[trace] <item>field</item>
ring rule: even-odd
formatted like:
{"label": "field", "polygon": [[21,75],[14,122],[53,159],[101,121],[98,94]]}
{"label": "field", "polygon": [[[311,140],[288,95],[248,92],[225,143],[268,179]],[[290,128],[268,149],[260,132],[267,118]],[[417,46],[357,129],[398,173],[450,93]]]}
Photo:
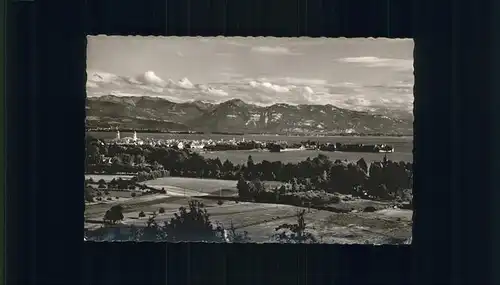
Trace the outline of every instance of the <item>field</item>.
{"label": "field", "polygon": [[85,179],[87,179],[91,178],[96,182],[102,179],[107,182],[111,181],[111,180],[120,178],[125,179],[130,179],[134,176],[130,175],[108,175],[90,174],[85,174]]}
{"label": "field", "polygon": [[227,189],[232,191],[237,192],[236,187],[238,181],[232,180],[227,180],[205,179],[194,178],[174,177],[167,177],[143,182],[145,185],[159,189],[163,187],[168,191],[168,188],[175,188],[184,189],[190,191],[194,191],[200,193],[208,193],[208,194],[216,192],[222,189]]}
{"label": "field", "polygon": [[[328,211],[309,209],[305,217],[308,227],[308,231],[312,232],[325,243],[368,243],[383,244],[393,241],[401,242],[411,236],[411,223],[412,211],[395,209],[389,209],[390,205],[364,200],[346,202],[343,206],[354,210],[349,213],[336,213]],[[144,226],[149,214],[158,211],[161,206],[165,209],[165,213],[158,215],[157,222],[167,221],[177,212],[179,207],[187,205],[192,196],[201,196],[211,193],[218,194],[220,189],[228,189],[228,196],[236,193],[236,181],[231,181],[170,177],[145,182],[146,185],[153,187],[164,187],[168,194],[140,196],[101,203],[95,203],[87,205],[85,216],[87,221],[99,221],[111,206],[117,204],[124,206],[124,223]],[[216,200],[200,197],[197,199],[205,204],[213,222],[218,221],[227,227],[232,222],[239,231],[247,231],[254,242],[269,242],[275,228],[284,223],[296,223],[296,211],[302,208],[293,206],[273,204],[225,201],[221,206]],[[374,206],[380,210],[370,213],[363,213],[362,210],[367,206]],[[84,225],[88,228],[96,228],[102,225],[88,222]],[[147,216],[142,219],[137,216],[142,210]]]}
{"label": "field", "polygon": [[[164,188],[167,192],[168,195],[177,196],[199,196],[211,194],[213,195],[230,196],[237,195],[237,180],[227,180],[205,179],[195,178],[173,177],[167,177],[146,181],[141,184],[158,189]],[[273,181],[263,181],[269,187],[278,186],[282,183]]]}

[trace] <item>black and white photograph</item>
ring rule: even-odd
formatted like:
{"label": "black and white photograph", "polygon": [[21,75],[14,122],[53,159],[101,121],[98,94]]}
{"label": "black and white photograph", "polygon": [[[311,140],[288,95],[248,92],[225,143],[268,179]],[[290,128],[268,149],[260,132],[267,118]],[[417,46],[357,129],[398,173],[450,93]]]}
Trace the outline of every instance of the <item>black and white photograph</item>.
{"label": "black and white photograph", "polygon": [[111,36],[87,36],[86,127],[85,144],[86,150],[84,198],[85,202],[84,241],[151,241],[174,242],[364,244],[411,244],[413,207],[413,39],[375,38],[171,37]]}

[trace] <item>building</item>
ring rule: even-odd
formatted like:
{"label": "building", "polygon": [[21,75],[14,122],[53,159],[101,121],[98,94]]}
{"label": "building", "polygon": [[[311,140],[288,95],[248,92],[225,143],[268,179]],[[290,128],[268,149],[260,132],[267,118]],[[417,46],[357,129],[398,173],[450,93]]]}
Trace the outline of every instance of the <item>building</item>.
{"label": "building", "polygon": [[117,144],[128,144],[143,145],[144,143],[145,142],[137,137],[137,133],[138,132],[134,131],[133,137],[125,137],[121,138],[121,135],[118,129],[117,129],[116,133],[116,137],[112,141]]}

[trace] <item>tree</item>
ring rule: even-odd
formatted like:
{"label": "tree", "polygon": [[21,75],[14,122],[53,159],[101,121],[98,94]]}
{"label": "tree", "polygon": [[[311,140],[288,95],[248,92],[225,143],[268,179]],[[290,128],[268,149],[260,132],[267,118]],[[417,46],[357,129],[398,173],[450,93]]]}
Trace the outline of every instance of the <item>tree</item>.
{"label": "tree", "polygon": [[255,194],[258,194],[264,191],[265,191],[265,186],[264,182],[262,182],[259,178],[255,178],[257,179],[252,180],[250,184],[251,191],[255,192]]}
{"label": "tree", "polygon": [[240,177],[237,184],[237,188],[239,196],[239,197],[246,198],[248,197],[249,193],[249,186],[245,179],[241,176]]}
{"label": "tree", "polygon": [[233,222],[231,221],[229,230],[226,231],[227,235],[227,240],[228,242],[237,243],[244,243],[251,242],[251,240],[249,236],[247,231],[243,231],[242,233],[238,233],[235,228]]}
{"label": "tree", "polygon": [[133,159],[134,157],[129,154],[125,153],[121,155],[121,160],[124,165],[133,165],[134,161]]}
{"label": "tree", "polygon": [[277,233],[273,236],[278,242],[285,243],[316,243],[317,241],[316,237],[313,234],[306,231],[306,225],[304,217],[305,213],[305,210],[298,211],[296,216],[297,218],[297,224],[285,224],[278,226],[275,230]]}
{"label": "tree", "polygon": [[378,198],[386,199],[390,199],[391,197],[389,192],[388,189],[385,184],[381,184],[376,187],[376,188],[371,190],[368,194],[374,196]]}
{"label": "tree", "polygon": [[292,192],[297,192],[299,187],[299,185],[297,180],[298,179],[294,177],[292,180],[291,184],[291,188]]}
{"label": "tree", "polygon": [[222,169],[227,172],[228,171],[232,171],[234,168],[234,166],[232,162],[230,162],[227,158],[223,164],[223,165]]}
{"label": "tree", "polygon": [[361,158],[356,162],[357,166],[361,168],[367,175],[368,172],[368,166],[365,160],[363,159],[365,158]]}
{"label": "tree", "polygon": [[220,226],[215,227],[210,220],[210,216],[202,203],[196,200],[191,200],[189,204],[188,208],[183,207],[179,208],[179,213],[175,213],[174,216],[169,223],[165,225],[164,230],[169,241],[211,241],[220,242],[224,241],[223,230]]}
{"label": "tree", "polygon": [[112,159],[111,163],[113,163],[111,164],[115,166],[119,166],[123,165],[121,158],[122,157],[116,156],[115,155]]}
{"label": "tree", "polygon": [[91,191],[93,190],[90,188],[85,188],[84,193],[84,200],[87,202],[94,202],[94,196],[93,196]]}
{"label": "tree", "polygon": [[111,224],[115,224],[120,221],[123,220],[124,216],[123,215],[123,207],[120,205],[117,205],[113,206],[108,210],[106,212],[103,219],[105,223]]}
{"label": "tree", "polygon": [[251,155],[249,155],[247,161],[247,166],[251,171],[255,165],[253,159]]}
{"label": "tree", "polygon": [[145,156],[143,155],[136,155],[134,159],[135,163],[141,165],[139,164],[144,164],[145,162]]}
{"label": "tree", "polygon": [[93,164],[99,164],[101,161],[101,154],[98,146],[94,143],[89,143],[91,144],[87,144],[86,151],[87,153],[88,163]]}

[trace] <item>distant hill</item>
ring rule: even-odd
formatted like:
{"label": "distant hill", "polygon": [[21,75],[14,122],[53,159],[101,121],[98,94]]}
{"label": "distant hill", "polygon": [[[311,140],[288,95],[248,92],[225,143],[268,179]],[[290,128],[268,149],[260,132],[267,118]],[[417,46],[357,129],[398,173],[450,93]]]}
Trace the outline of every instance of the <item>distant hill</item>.
{"label": "distant hill", "polygon": [[181,103],[177,103],[155,97],[129,97],[108,95],[99,97],[88,97],[87,102],[87,126],[92,127],[108,127],[158,129],[177,131],[182,130],[192,130],[210,132],[238,132],[271,133],[347,133],[412,134],[413,124],[412,119],[408,117],[382,115],[339,108],[331,105],[299,105],[277,104],[269,106],[261,106],[250,104],[238,99],[234,99],[217,104],[207,103],[198,101]]}

